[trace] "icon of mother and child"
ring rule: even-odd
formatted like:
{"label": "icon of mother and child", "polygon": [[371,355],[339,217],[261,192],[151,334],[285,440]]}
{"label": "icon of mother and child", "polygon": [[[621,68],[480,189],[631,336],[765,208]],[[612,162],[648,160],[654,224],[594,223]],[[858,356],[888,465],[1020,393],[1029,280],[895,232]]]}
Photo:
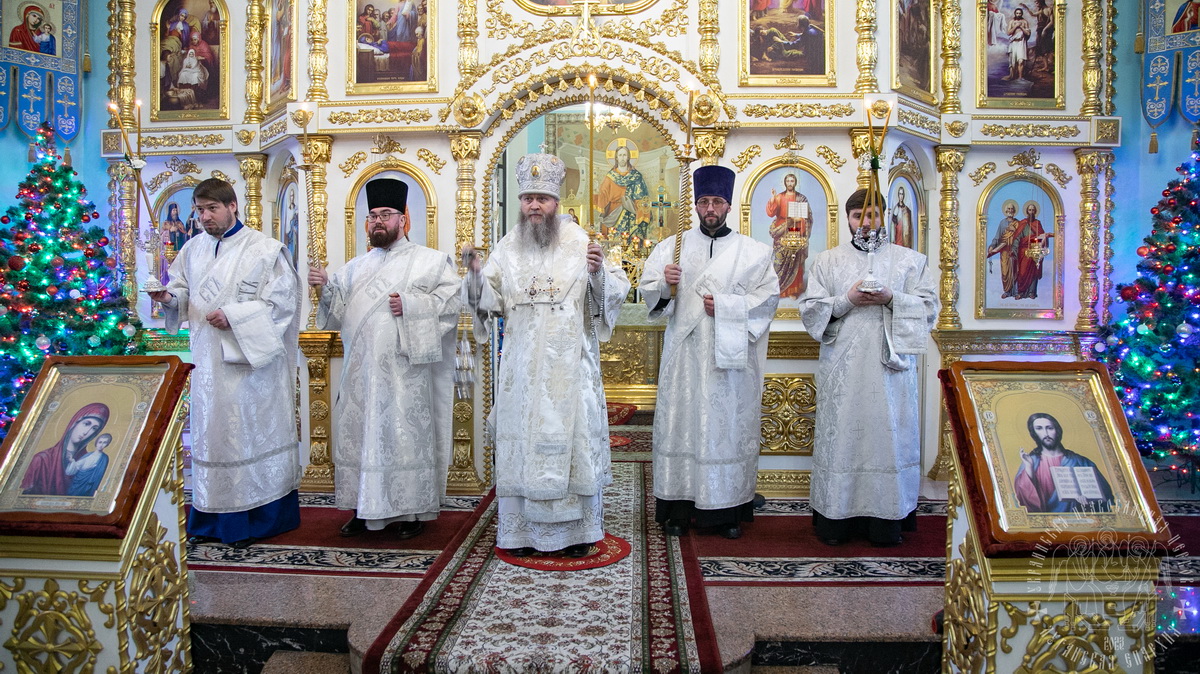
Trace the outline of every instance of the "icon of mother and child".
{"label": "icon of mother and child", "polygon": [[[27,495],[94,496],[109,462],[109,458],[104,450],[113,442],[112,434],[102,432],[110,416],[109,407],[102,403],[90,403],[80,408],[71,419],[57,444],[35,454],[21,482],[22,493]],[[95,442],[93,449],[87,448],[94,438]]]}

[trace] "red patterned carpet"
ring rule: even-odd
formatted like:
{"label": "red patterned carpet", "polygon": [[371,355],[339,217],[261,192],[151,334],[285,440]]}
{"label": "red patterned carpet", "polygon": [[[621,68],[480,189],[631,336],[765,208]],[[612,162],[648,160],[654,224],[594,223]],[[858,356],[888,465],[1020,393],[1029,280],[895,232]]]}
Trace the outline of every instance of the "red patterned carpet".
{"label": "red patterned carpet", "polygon": [[606,529],[630,542],[632,554],[611,566],[577,571],[537,571],[507,564],[495,555],[496,505],[490,497],[477,510],[478,519],[462,531],[365,655],[363,672],[594,671],[721,672],[719,654],[691,539],[666,538],[645,507],[651,496],[649,463],[619,462],[613,464],[615,483],[605,490]]}

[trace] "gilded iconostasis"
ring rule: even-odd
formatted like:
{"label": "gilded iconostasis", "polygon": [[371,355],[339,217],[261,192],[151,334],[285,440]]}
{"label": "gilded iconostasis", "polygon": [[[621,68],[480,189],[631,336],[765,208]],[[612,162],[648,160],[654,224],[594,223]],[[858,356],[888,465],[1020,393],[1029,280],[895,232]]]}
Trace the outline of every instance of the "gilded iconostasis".
{"label": "gilded iconostasis", "polygon": [[[335,268],[366,250],[364,183],[376,176],[399,177],[410,184],[411,239],[453,254],[468,241],[486,252],[515,222],[515,161],[527,152],[555,152],[568,166],[560,211],[588,228],[635,280],[652,245],[693,222],[690,171],[703,164],[724,164],[738,172],[731,226],[773,247],[783,295],[771,333],[763,422],[761,492],[799,494],[806,490],[815,406],[812,383],[817,346],[803,331],[798,310],[806,266],[815,254],[847,240],[843,201],[878,169],[891,241],[925,253],[940,275],[941,314],[924,370],[924,470],[944,479],[947,455],[935,371],[951,361],[984,357],[1083,359],[1109,311],[1113,153],[1121,138],[1121,118],[1113,116],[1115,53],[1102,42],[1116,16],[1115,0],[978,0],[857,0],[746,0],[740,4],[697,0],[458,0],[254,0],[236,7],[221,0],[116,1],[110,19],[110,96],[116,111],[102,144],[117,197],[115,230],[149,349],[183,353],[187,341],[167,334],[139,287],[149,278],[167,279],[167,268],[183,243],[198,232],[189,194],[198,180],[217,175],[235,184],[243,221],[282,240],[302,273],[309,264]],[[342,348],[335,335],[310,329],[302,335],[297,377],[307,487],[331,486],[330,418]],[[609,400],[653,407],[662,326],[648,323],[634,284],[619,332],[602,353]],[[483,420],[490,409],[495,344],[480,344],[474,397],[456,403],[453,490],[478,490],[492,478]],[[3,30],[11,36],[7,54],[24,51],[45,70],[61,65],[47,49],[67,49],[68,4],[3,0]],[[314,290],[304,307],[312,328]]]}

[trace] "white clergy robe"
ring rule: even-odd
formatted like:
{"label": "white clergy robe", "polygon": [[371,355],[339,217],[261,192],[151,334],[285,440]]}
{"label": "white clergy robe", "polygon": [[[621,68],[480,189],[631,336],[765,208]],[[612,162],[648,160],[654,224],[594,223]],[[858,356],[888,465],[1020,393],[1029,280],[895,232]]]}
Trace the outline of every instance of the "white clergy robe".
{"label": "white clergy robe", "polygon": [[[220,239],[202,234],[185,243],[170,268],[168,289],[175,297],[164,305],[166,331],[175,335],[186,317],[194,368],[191,377],[191,426],[194,507],[205,513],[227,513],[244,511],[270,503],[298,489],[301,476],[294,399],[298,345],[299,282],[282,243],[244,225],[233,234]],[[204,317],[220,308],[232,327],[223,331],[211,326]]]}
{"label": "white clergy robe", "polygon": [[817,409],[811,487],[811,507],[825,517],[836,519],[864,516],[890,520],[901,520],[916,508],[920,478],[920,401],[916,354],[924,354],[939,307],[935,277],[924,254],[889,243],[875,253],[875,276],[894,293],[891,306],[853,306],[846,295],[854,283],[867,276],[868,256],[848,242],[819,254],[808,269],[807,289],[800,299],[803,323],[810,335],[821,343],[817,377]]}
{"label": "white clergy robe", "polygon": [[599,343],[610,337],[630,285],[622,269],[605,264],[596,274],[588,274],[586,255],[588,236],[577,224],[561,222],[558,245],[545,249],[523,242],[518,230],[501,239],[482,271],[483,282],[476,305],[476,341],[486,342],[490,317],[504,316],[501,354],[490,423],[494,436],[499,519],[498,546],[502,548],[532,547],[545,552],[603,539],[602,487],[612,482],[607,414],[599,362]]}
{"label": "white clergy robe", "polygon": [[[769,330],[781,292],[770,246],[735,232],[713,238],[694,228],[685,232],[680,260],[682,276],[674,299],[662,273],[666,265],[673,262],[675,236],[658,243],[646,262],[639,286],[652,318],[668,318],[661,358],[653,436],[654,492],[657,499],[692,501],[698,510],[713,510],[743,505],[754,498],[761,433],[761,400]],[[708,316],[704,307],[704,294],[714,296],[715,316]]]}
{"label": "white clergy robe", "polygon": [[[322,293],[317,322],[324,329],[340,329],[344,346],[342,375],[334,409],[335,502],[338,508],[355,509],[371,528],[381,528],[392,521],[436,518],[444,495],[452,447],[452,420],[455,331],[460,305],[457,296],[461,283],[449,255],[400,239],[387,249],[376,248],[354,259],[332,274]],[[403,315],[394,317],[388,304],[391,293],[400,295]]]}

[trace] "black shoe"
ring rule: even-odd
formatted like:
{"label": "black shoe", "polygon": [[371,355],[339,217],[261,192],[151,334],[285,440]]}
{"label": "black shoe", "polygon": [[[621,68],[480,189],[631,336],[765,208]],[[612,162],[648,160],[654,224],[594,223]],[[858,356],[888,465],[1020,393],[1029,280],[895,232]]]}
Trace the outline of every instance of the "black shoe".
{"label": "black shoe", "polygon": [[834,537],[824,537],[820,539],[823,544],[830,546],[839,546],[845,544],[847,541],[847,539]]}
{"label": "black shoe", "polygon": [[577,545],[572,545],[562,550],[563,556],[570,558],[582,558],[587,556],[590,552],[591,544],[575,544]]}
{"label": "black shoe", "polygon": [[895,547],[901,545],[904,540],[902,536],[898,536],[894,539],[881,541],[870,541],[872,546],[878,548]]}
{"label": "black shoe", "polygon": [[740,538],[742,535],[742,529],[737,525],[718,527],[717,532],[724,538],[732,540]]}
{"label": "black shoe", "polygon": [[531,547],[520,547],[518,548],[508,549],[507,551],[510,556],[517,558],[523,558],[532,556],[538,551]]}
{"label": "black shoe", "polygon": [[401,540],[409,539],[417,536],[424,531],[424,523],[420,521],[401,522],[397,532],[397,538]]}
{"label": "black shoe", "polygon": [[665,524],[663,528],[665,535],[670,536],[683,536],[687,534],[688,528],[687,522],[680,520],[668,520]]}
{"label": "black shoe", "polygon": [[207,543],[219,542],[219,539],[211,536],[196,535],[188,536],[187,543],[190,545],[197,545]]}
{"label": "black shoe", "polygon": [[364,519],[354,516],[341,527],[340,534],[343,537],[351,537],[359,535],[367,531],[366,521]]}
{"label": "black shoe", "polygon": [[243,550],[248,548],[259,540],[253,537],[249,537],[229,544],[232,549]]}

